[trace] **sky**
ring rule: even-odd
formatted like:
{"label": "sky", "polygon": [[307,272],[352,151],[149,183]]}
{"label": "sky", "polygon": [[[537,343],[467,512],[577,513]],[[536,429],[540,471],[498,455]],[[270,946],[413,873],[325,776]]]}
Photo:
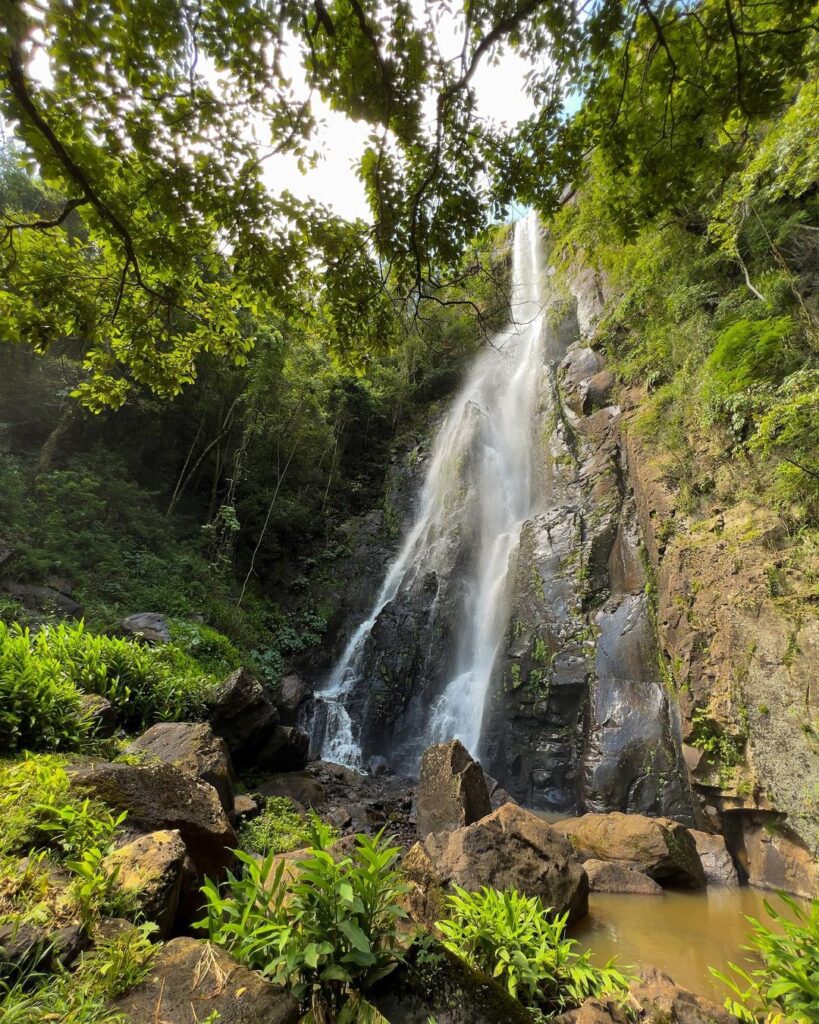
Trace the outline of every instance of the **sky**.
{"label": "sky", "polygon": [[[340,113],[331,110],[318,98],[313,96],[313,112],[320,123],[317,141],[321,157],[317,165],[303,174],[294,158],[283,157],[268,161],[265,179],[276,189],[286,188],[300,198],[309,198],[332,207],[343,218],[372,220],[362,184],[356,176],[355,165],[365,147],[370,128],[367,124],[353,122]],[[478,116],[510,126],[534,112],[534,105],[524,90],[524,76],[532,67],[515,53],[507,51],[491,65],[483,61],[472,80],[477,96]],[[443,54],[454,57],[460,53],[462,36],[459,23],[453,15],[440,18],[437,32],[438,44]],[[288,70],[296,82],[303,77],[301,69],[295,64]],[[423,12],[424,0],[413,0],[413,6]],[[434,110],[434,103],[430,103],[430,118]]]}

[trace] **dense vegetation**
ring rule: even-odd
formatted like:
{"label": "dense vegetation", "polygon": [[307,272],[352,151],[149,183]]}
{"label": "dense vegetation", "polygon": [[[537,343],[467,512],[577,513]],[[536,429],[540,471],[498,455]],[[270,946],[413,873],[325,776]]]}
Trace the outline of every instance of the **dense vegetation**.
{"label": "dense vegetation", "polygon": [[[436,7],[397,0],[267,4],[261,0],[11,3],[0,24],[1,106],[12,133],[0,152],[0,726],[10,760],[0,769],[0,923],[81,921],[93,934],[103,917],[134,912],[102,866],[126,820],[71,791],[63,753],[119,755],[120,741],[95,736],[87,697],[105,696],[128,731],[162,720],[198,718],[216,681],[242,663],[275,685],[288,663],[318,645],[332,615],[335,572],[348,551],[342,525],[380,505],[391,452],[418,444],[469,356],[506,317],[507,230],[496,223],[515,199],[547,217],[555,261],[565,281],[580,264],[599,269],[611,301],[593,336],[615,373],[633,428],[660,457],[679,512],[671,531],[720,506],[746,501],[776,509],[789,537],[768,577],[771,596],[806,614],[819,600],[819,94],[817,90],[817,6],[809,0],[599,0],[483,0],[464,5],[461,55],[448,61],[433,44]],[[292,987],[314,1019],[366,1019],[366,988],[402,958],[399,852],[382,838],[360,836],[353,851],[330,853],[334,834],[275,798],[239,835],[241,871],[205,888],[207,933],[251,966]],[[622,993],[627,977],[578,953],[538,900],[489,891],[457,894],[440,928],[450,949],[500,981],[539,1018],[579,1004],[587,994]],[[73,972],[40,973],[37,949],[23,976],[0,977],[3,1023],[109,1024],[108,1002],[143,978],[157,949],[150,923],[95,943]],[[291,82],[292,64],[329,106],[372,128],[359,166],[374,216],[356,225],[267,185],[263,163],[273,151],[310,163],[319,147],[313,110]],[[734,971],[730,1008],[743,1021],[818,1019],[816,905],[778,932],[753,924],[759,968]],[[529,60],[536,115],[506,130],[481,119],[471,81],[478,65],[505,45]],[[123,614],[150,609],[169,616],[173,643],[153,649],[109,633]],[[49,603],[69,591],[83,607],[84,624],[61,624]],[[272,868],[275,853],[310,843],[300,875]],[[730,742],[705,731],[700,745]]]}

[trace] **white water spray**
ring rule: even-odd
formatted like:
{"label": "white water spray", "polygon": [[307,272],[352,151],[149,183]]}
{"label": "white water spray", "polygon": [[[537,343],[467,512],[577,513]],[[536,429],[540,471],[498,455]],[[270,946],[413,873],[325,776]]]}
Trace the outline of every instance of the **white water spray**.
{"label": "white water spray", "polygon": [[513,322],[479,355],[436,436],[415,520],[389,569],[367,619],[354,632],[319,698],[324,705],[322,759],[361,768],[363,760],[356,724],[348,711],[349,697],[360,687],[367,687],[365,646],[380,614],[402,589],[411,587],[416,580],[452,565],[452,547],[468,536],[473,547],[457,629],[457,650],[452,675],[430,709],[418,747],[458,737],[473,754],[478,750],[485,702],[491,677],[508,618],[508,580],[510,564],[517,549],[522,524],[534,511],[532,424],[540,369],[543,362],[542,267],[538,221],[533,214],[516,224],[514,237],[512,293]]}

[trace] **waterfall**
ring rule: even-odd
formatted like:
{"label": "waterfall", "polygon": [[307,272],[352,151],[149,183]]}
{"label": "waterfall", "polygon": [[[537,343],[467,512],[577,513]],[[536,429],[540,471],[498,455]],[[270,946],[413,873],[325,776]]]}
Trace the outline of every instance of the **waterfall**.
{"label": "waterfall", "polygon": [[356,628],[322,691],[316,695],[322,712],[315,717],[313,743],[323,759],[362,768],[365,760],[351,699],[368,686],[367,644],[381,615],[400,595],[435,574],[447,576],[456,560],[466,566],[460,585],[453,633],[456,639],[449,676],[423,709],[417,733],[409,742],[416,757],[427,744],[458,737],[472,752],[479,750],[484,707],[492,673],[508,620],[507,581],[523,523],[532,513],[535,500],[533,419],[543,358],[542,265],[537,217],[530,215],[514,227],[511,323],[480,352],[435,436],[415,518],[387,572],[367,618]]}

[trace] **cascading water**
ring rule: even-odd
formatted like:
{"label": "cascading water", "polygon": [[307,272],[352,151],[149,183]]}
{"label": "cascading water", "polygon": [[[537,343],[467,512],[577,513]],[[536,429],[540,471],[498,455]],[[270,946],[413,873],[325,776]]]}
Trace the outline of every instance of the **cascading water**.
{"label": "cascading water", "polygon": [[364,757],[353,705],[360,691],[369,687],[367,645],[383,613],[406,592],[429,579],[451,576],[454,563],[463,564],[453,622],[454,646],[446,677],[418,716],[416,735],[404,739],[403,760],[412,762],[427,744],[457,737],[473,752],[479,748],[483,712],[492,673],[507,622],[507,580],[524,521],[534,512],[533,416],[543,358],[542,267],[538,221],[533,214],[518,223],[514,231],[512,286],[512,323],[479,355],[436,435],[415,519],[387,573],[368,617],[356,629],[318,698],[321,711],[315,718],[313,744],[323,759],[361,768]]}

